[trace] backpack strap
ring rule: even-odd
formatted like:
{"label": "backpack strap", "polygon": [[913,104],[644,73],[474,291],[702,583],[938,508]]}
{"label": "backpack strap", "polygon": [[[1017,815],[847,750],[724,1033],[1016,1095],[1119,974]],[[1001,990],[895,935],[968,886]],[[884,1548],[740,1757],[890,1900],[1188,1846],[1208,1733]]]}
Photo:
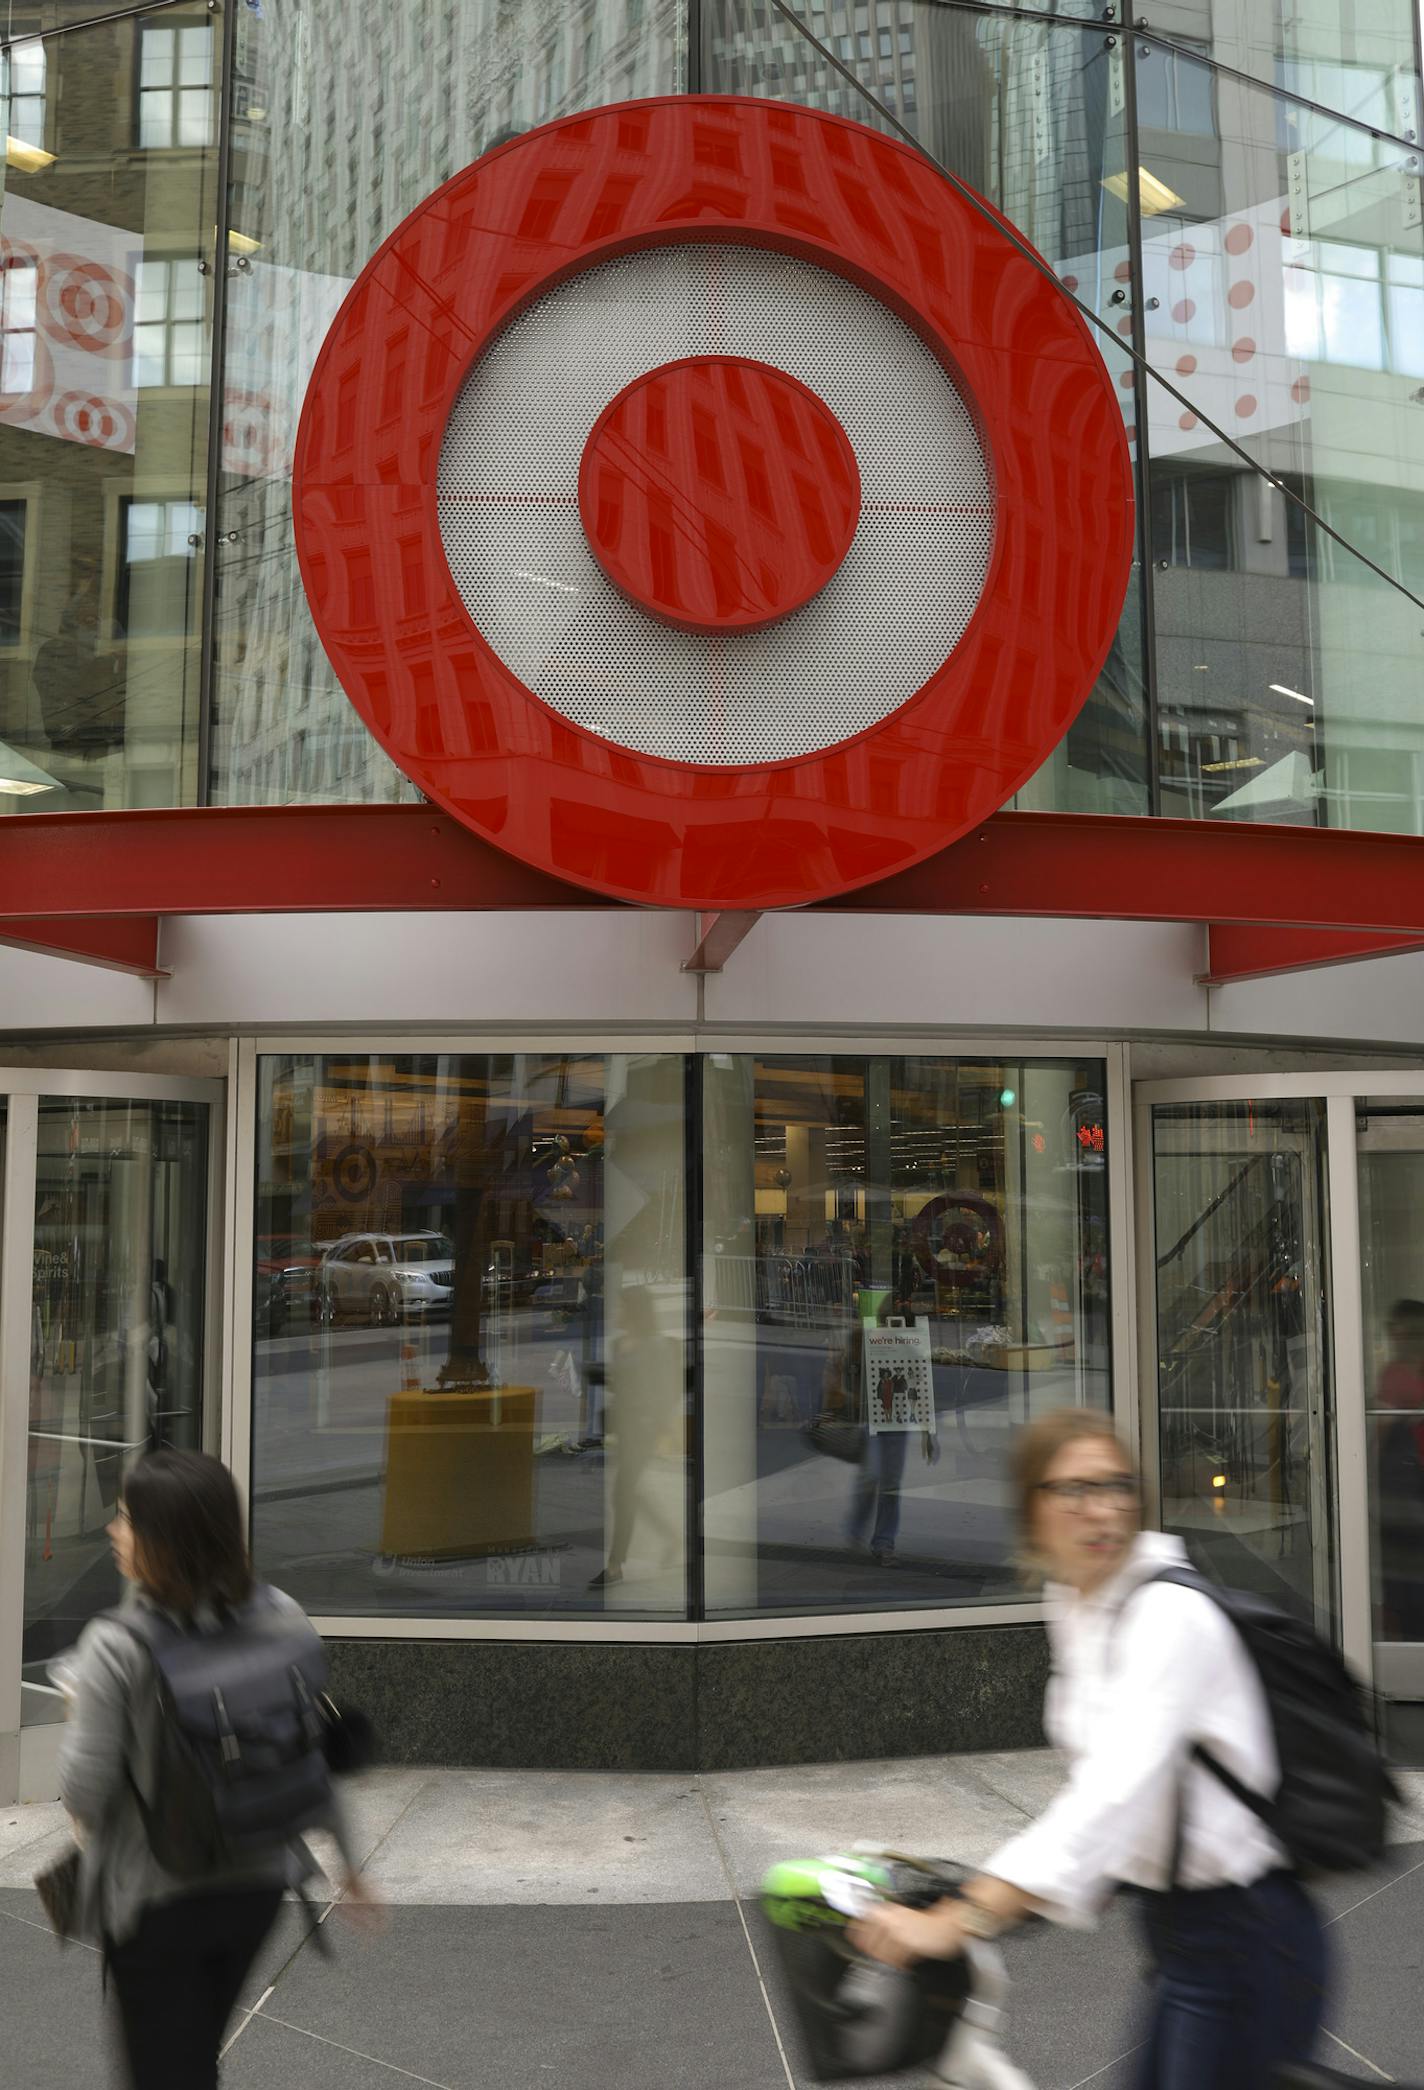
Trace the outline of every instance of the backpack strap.
{"label": "backpack strap", "polygon": [[[1274,1801],[1256,1791],[1230,1771],[1201,1742],[1193,1742],[1187,1753],[1187,1761],[1203,1768],[1234,1798],[1276,1835],[1277,1811]],[[1210,1599],[1218,1611],[1228,1619],[1239,1640],[1240,1634],[1214,1584],[1193,1566],[1165,1567],[1136,1587],[1120,1606],[1113,1621],[1113,1631],[1135,1596],[1155,1584],[1164,1583],[1194,1590]],[[1184,1837],[1185,1777],[1178,1781],[1169,1873],[1169,1889],[1177,1890]]]}

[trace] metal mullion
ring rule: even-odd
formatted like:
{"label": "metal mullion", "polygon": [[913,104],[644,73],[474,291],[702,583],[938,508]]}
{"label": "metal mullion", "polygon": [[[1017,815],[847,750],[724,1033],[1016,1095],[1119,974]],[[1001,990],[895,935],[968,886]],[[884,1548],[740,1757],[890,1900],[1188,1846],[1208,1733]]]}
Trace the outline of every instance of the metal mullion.
{"label": "metal mullion", "polygon": [[704,1128],[703,1123],[703,1054],[695,1051],[684,1056],[684,1178],[684,1218],[686,1273],[685,1359],[691,1396],[687,1443],[685,1553],[689,1566],[686,1588],[687,1618],[697,1624],[706,1617],[704,1504],[705,1500],[704,1430],[705,1426],[703,1235]]}
{"label": "metal mullion", "polygon": [[1133,0],[1123,0],[1124,21],[1122,54],[1127,155],[1127,204],[1130,259],[1130,315],[1132,326],[1138,488],[1141,496],[1137,518],[1139,573],[1140,660],[1146,710],[1146,750],[1149,817],[1161,814],[1161,757],[1151,507],[1150,403],[1143,278],[1143,239],[1139,169],[1141,164],[1136,69],[1137,56],[1132,23]]}
{"label": "metal mullion", "polygon": [[690,94],[700,94],[703,90],[704,69],[702,47],[703,17],[703,0],[686,0],[686,50],[685,91]]}
{"label": "metal mullion", "polygon": [[1327,1100],[1328,1218],[1332,1300],[1331,1322],[1337,1551],[1342,1649],[1348,1661],[1368,1684],[1373,1685],[1374,1666],[1368,1470],[1368,1424],[1363,1362],[1364,1356],[1359,1201],[1354,1098],[1334,1095]]}
{"label": "metal mullion", "polygon": [[0,1192],[0,1805],[18,1798],[25,1571],[26,1497],[32,1335],[35,1199],[39,1097],[35,1095],[9,1096],[4,1135],[3,1188]]}
{"label": "metal mullion", "polygon": [[196,802],[200,807],[209,803],[213,696],[215,675],[218,509],[221,495],[226,361],[226,319],[229,254],[231,160],[237,12],[235,0],[223,7],[217,104],[218,126],[214,251],[212,259],[212,328],[209,355],[209,386],[205,501],[203,533],[203,584],[200,616],[199,691],[196,761]]}

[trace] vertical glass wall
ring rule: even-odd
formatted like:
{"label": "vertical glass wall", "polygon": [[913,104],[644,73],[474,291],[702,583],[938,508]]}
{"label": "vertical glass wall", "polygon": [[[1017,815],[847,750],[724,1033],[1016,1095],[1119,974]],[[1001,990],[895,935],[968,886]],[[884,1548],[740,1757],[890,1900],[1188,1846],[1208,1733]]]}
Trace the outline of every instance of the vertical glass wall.
{"label": "vertical glass wall", "polygon": [[[0,246],[0,812],[220,802],[282,803],[411,795],[346,703],[315,637],[294,560],[289,475],[296,416],[320,341],[349,284],[382,240],[429,191],[496,142],[579,107],[686,88],[784,96],[910,136],[1009,215],[1090,313],[1138,458],[1142,546],[1118,638],[1085,711],[1018,802],[1031,807],[1424,831],[1424,751],[1416,698],[1424,668],[1424,134],[1414,0],[1171,0],[1133,9],[1089,0],[799,0],[789,17],[764,0],[514,0],[415,0],[374,12],[327,0],[279,6],[0,0],[8,107]],[[214,316],[224,310],[217,394],[209,386]]]}
{"label": "vertical glass wall", "polygon": [[1323,1105],[1315,1100],[1157,1105],[1152,1112],[1157,1388],[1163,1528],[1182,1536],[1197,1563],[1227,1585],[1258,1590],[1330,1631],[1337,1615],[1332,1472],[1333,1413],[1327,1316],[1329,1295]]}
{"label": "vertical glass wall", "polygon": [[291,451],[304,392],[321,341],[352,280],[388,234],[436,187],[493,146],[538,124],[581,108],[679,90],[684,84],[685,0],[413,0],[372,10],[341,0],[304,0],[304,5],[240,9],[237,16],[230,203],[234,273],[229,287],[214,670],[213,797],[224,804],[414,796],[358,720],[322,651],[305,602],[294,551],[290,495]]}
{"label": "vertical glass wall", "polygon": [[46,1662],[70,1647],[89,1618],[120,1600],[107,1535],[127,1466],[157,1445],[196,1449],[202,1442],[208,1128],[204,1104],[40,1099],[38,1126],[25,1533],[23,1719],[28,1723],[62,1716],[62,1702],[48,1685]]}
{"label": "vertical glass wall", "polygon": [[196,1],[57,35],[31,34],[63,18],[62,8],[9,9],[7,142],[0,226],[0,813],[192,804],[199,790],[202,604],[221,39],[219,19]]}
{"label": "vertical glass wall", "polygon": [[1388,1710],[1390,1738],[1416,1761],[1424,1731],[1424,1115],[1419,1098],[1364,1098],[1356,1105],[1361,1260],[1364,1391],[1367,1423],[1375,1685]]}
{"label": "vertical glass wall", "polygon": [[[1005,19],[983,11],[909,0],[799,8],[807,33],[801,33],[766,0],[702,0],[702,85],[707,91],[758,94],[811,104],[882,129],[893,129],[882,110],[905,126],[933,159],[993,201],[1105,321],[1098,341],[1119,385],[1127,426],[1135,436],[1137,415],[1132,364],[1116,343],[1130,333],[1128,167],[1130,151],[1123,49],[1096,29]],[[1150,810],[1147,700],[1139,565],[1135,565],[1121,626],[1096,690],[1060,747],[1016,802],[1029,808],[1143,814]]]}
{"label": "vertical glass wall", "polygon": [[704,1147],[709,1156],[702,1223],[705,1604],[709,1618],[1002,1601],[1023,1593],[1015,1570],[1006,1460],[1014,1429],[1050,1407],[1110,1403],[1103,1074],[1100,1062],[993,1063],[922,1058],[764,1058],[711,1054],[704,1063]]}
{"label": "vertical glass wall", "polygon": [[265,1056],[260,1065],[253,1343],[252,1519],[257,1566],[317,1614],[684,1615],[688,1422],[684,1062],[680,1055],[388,1055]]}

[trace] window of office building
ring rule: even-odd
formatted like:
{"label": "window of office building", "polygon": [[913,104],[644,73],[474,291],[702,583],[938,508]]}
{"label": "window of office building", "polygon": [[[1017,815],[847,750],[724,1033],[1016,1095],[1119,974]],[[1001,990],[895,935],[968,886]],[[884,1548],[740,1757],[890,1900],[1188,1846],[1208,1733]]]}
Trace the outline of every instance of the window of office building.
{"label": "window of office building", "polygon": [[35,151],[45,148],[45,87],[46,71],[45,48],[42,39],[32,37],[9,48],[9,88],[7,138]]}
{"label": "window of office building", "polygon": [[28,503],[22,499],[0,499],[0,647],[11,648],[21,644],[23,633],[23,601]]}
{"label": "window of office building", "polygon": [[205,147],[213,142],[213,34],[209,22],[172,22],[163,16],[139,22],[140,68],[138,99],[138,142],[141,149]]}
{"label": "window of office building", "polygon": [[136,387],[199,386],[206,376],[207,339],[204,322],[205,290],[196,255],[143,257],[135,269],[135,319],[133,331],[133,378]]}

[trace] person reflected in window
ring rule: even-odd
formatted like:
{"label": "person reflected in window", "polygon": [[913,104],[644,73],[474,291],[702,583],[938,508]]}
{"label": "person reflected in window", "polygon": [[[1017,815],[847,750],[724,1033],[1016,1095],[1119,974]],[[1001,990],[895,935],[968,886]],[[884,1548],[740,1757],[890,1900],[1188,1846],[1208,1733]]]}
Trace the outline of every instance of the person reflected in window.
{"label": "person reflected in window", "polygon": [[[856,1322],[843,1352],[833,1355],[828,1365],[824,1405],[825,1413],[848,1419],[859,1416],[865,1424],[860,1462],[855,1475],[846,1525],[846,1539],[854,1550],[866,1550],[878,1566],[893,1566],[899,1533],[903,1479],[912,1431],[870,1428],[870,1408],[879,1400],[887,1412],[894,1395],[893,1379],[884,1372],[875,1386],[865,1387],[863,1323]],[[908,1302],[897,1299],[887,1312],[908,1317]]]}
{"label": "person reflected in window", "polygon": [[102,643],[99,577],[94,562],[76,562],[72,591],[58,619],[58,629],[40,644],[33,663],[32,677],[50,750],[56,755],[92,759],[105,756],[123,745],[125,730],[124,667],[121,634],[108,644]]}
{"label": "person reflected in window", "polygon": [[[590,1580],[590,1590],[621,1583],[637,1538],[650,1536],[656,1549],[655,1570],[665,1572],[681,1558],[682,1528],[674,1507],[681,1482],[685,1405],[681,1346],[675,1338],[659,1329],[654,1302],[646,1285],[622,1287],[617,1296],[618,1333],[609,1362],[605,1395],[605,1428],[612,1440],[612,1521],[606,1565]],[[658,1464],[664,1460],[677,1466],[672,1490],[658,1488]]]}
{"label": "person reflected in window", "polygon": [[1388,1637],[1408,1641],[1424,1640],[1424,1301],[1407,1297],[1393,1303],[1388,1320],[1389,1356],[1381,1371],[1376,1391],[1378,1525],[1385,1632]]}

